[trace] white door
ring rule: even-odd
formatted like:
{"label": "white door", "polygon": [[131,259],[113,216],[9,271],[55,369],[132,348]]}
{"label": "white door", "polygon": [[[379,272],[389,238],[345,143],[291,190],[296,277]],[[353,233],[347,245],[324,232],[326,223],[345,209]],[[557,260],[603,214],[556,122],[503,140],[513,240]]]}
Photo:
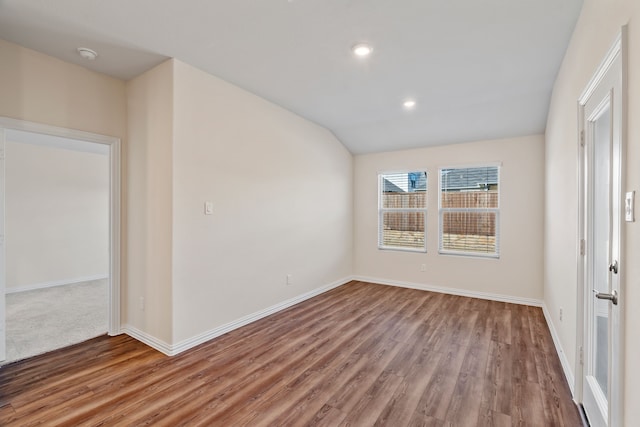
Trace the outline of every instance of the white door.
{"label": "white door", "polygon": [[620,425],[620,410],[617,406],[623,401],[620,392],[621,367],[620,362],[620,312],[623,295],[620,288],[620,274],[621,264],[620,253],[622,153],[622,65],[620,49],[615,49],[596,75],[597,79],[581,102],[582,126],[582,163],[584,196],[583,217],[583,259],[584,275],[583,288],[584,317],[583,330],[582,404],[592,427]]}
{"label": "white door", "polygon": [[5,315],[6,311],[5,306],[5,250],[5,228],[4,211],[5,165],[5,132],[3,128],[0,128],[0,361],[6,360],[6,340]]}

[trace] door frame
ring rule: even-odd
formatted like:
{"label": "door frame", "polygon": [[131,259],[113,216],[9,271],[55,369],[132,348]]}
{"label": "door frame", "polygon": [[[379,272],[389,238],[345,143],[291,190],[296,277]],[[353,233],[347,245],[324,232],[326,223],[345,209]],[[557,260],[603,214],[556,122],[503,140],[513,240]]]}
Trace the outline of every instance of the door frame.
{"label": "door frame", "polygon": [[[621,29],[613,45],[578,99],[578,202],[577,289],[576,352],[574,398],[578,404],[583,404],[584,370],[585,335],[588,322],[586,304],[591,295],[586,295],[587,279],[586,244],[588,236],[587,231],[587,204],[591,196],[587,182],[587,164],[585,145],[586,124],[584,114],[584,106],[616,60],[621,60],[620,150],[618,154],[619,168],[613,179],[618,181],[620,185],[618,189],[620,201],[624,200],[626,162],[627,116],[627,83],[628,55],[627,28],[625,24]],[[615,379],[615,386],[611,388],[609,395],[608,422],[610,426],[623,425],[624,381],[624,325],[625,301],[624,216],[624,209],[620,207],[619,230],[612,230],[619,234],[618,256],[620,265],[619,278],[620,297],[618,305],[610,321],[616,323],[615,334],[610,334],[610,339],[617,343],[618,351],[617,359],[609,361],[611,368],[610,377]]]}
{"label": "door frame", "polygon": [[[1,137],[4,138],[5,129],[17,130],[79,140],[106,145],[109,147],[109,312],[108,335],[113,336],[121,333],[121,287],[120,283],[121,239],[121,142],[119,138],[77,130],[4,117],[0,117],[0,127]],[[0,292],[5,293],[5,282],[6,270],[1,271],[3,277],[0,281]],[[4,197],[4,191],[1,196]]]}

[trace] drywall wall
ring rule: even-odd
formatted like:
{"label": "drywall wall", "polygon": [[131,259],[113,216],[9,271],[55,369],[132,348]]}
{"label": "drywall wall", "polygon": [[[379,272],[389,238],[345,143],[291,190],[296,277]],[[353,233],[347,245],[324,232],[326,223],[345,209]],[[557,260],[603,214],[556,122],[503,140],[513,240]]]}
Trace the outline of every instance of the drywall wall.
{"label": "drywall wall", "polygon": [[[352,270],[352,156],[329,131],[239,88],[184,63],[174,60],[175,82],[174,92],[173,223],[173,269],[174,339],[176,343],[286,300],[348,277]],[[204,201],[213,201],[213,215],[204,215]],[[292,274],[292,286],[286,286],[286,274]]]}
{"label": "drywall wall", "polygon": [[[0,39],[0,116],[84,131],[120,138],[126,147],[125,137],[127,128],[125,83],[121,81],[19,46]],[[126,242],[126,216],[123,203],[123,213],[121,221],[121,240]],[[127,266],[126,251],[122,251],[121,268],[124,273]],[[126,277],[122,276],[121,281],[122,294],[126,294]],[[126,194],[126,176],[123,172],[122,181],[123,190]]]}
{"label": "drywall wall", "polygon": [[35,122],[122,138],[126,131],[126,102],[124,82],[16,45],[0,39],[0,116]]}
{"label": "drywall wall", "polygon": [[172,295],[171,291],[172,261],[172,197],[173,175],[172,169],[173,131],[173,70],[171,61],[166,61],[127,83],[128,143],[125,150],[127,183],[126,200],[128,222],[126,244],[127,263],[126,278],[127,287],[124,322],[126,327],[131,327],[168,345],[172,342]]}
{"label": "drywall wall", "polygon": [[[527,137],[479,142],[356,156],[354,185],[355,239],[354,271],[356,276],[394,283],[401,282],[519,298],[542,300],[542,260],[544,140],[541,135]],[[445,255],[438,254],[438,167],[479,164],[500,162],[500,259]],[[377,197],[378,185],[377,176],[380,171],[426,170],[428,174],[427,253],[381,250],[377,249],[378,201]],[[421,264],[426,264],[426,271],[421,271]]]}
{"label": "drywall wall", "polygon": [[108,276],[109,198],[109,155],[76,151],[8,141],[5,145],[6,261],[6,287],[8,292],[56,284],[72,283],[93,277],[104,277]]}
{"label": "drywall wall", "polygon": [[[577,230],[578,206],[577,182],[578,146],[577,100],[619,33],[622,25],[628,24],[629,34],[628,134],[626,184],[625,191],[640,191],[640,169],[636,166],[640,155],[640,122],[634,118],[640,117],[640,3],[636,0],[586,0],[554,87],[546,131],[545,222],[545,249],[544,298],[563,349],[573,370],[576,366],[577,254],[578,235]],[[621,263],[621,273],[625,281],[621,302],[626,307],[625,362],[625,391],[624,414],[627,425],[640,418],[640,407],[636,403],[640,394],[640,366],[636,363],[640,348],[640,338],[634,326],[640,324],[640,311],[634,308],[640,304],[640,264],[634,260],[640,259],[640,223],[623,223],[624,249],[626,262]],[[559,319],[559,307],[564,309],[563,321]]]}

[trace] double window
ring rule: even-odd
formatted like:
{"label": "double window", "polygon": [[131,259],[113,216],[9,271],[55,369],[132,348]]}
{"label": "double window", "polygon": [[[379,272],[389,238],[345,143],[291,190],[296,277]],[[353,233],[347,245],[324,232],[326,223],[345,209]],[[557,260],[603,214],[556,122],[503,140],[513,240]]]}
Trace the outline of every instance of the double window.
{"label": "double window", "polygon": [[480,167],[452,168],[442,168],[439,172],[439,253],[499,257],[499,166],[482,166]]}
{"label": "double window", "polygon": [[393,249],[426,252],[426,246],[427,188],[427,173],[423,171],[410,171],[412,172],[387,173],[379,174],[378,181],[379,188],[378,207],[379,218],[378,223],[378,248],[383,249]]}
{"label": "double window", "polygon": [[[440,168],[439,173],[438,211],[439,217],[439,253],[494,257],[499,257],[499,194],[500,168],[496,165],[483,165],[475,167]],[[385,249],[408,250],[426,252],[426,234],[428,181],[426,170],[394,173],[383,173],[378,175],[378,248]]]}

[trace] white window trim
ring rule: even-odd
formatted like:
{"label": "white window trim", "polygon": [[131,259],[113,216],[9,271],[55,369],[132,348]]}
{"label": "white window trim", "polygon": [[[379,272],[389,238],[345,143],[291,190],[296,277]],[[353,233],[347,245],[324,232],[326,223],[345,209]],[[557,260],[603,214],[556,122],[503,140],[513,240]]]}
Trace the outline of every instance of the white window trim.
{"label": "white window trim", "polygon": [[[487,258],[500,259],[500,234],[501,187],[501,176],[502,162],[487,162],[485,163],[479,163],[449,166],[443,166],[438,168],[438,215],[439,219],[438,224],[438,253],[442,255],[448,255],[478,258]],[[442,169],[457,169],[482,168],[485,167],[497,167],[498,179],[498,208],[442,208]],[[495,213],[496,217],[495,232],[495,242],[496,252],[492,253],[488,253],[465,251],[446,250],[442,248],[443,228],[443,216],[445,212],[449,212],[476,213],[480,212]]]}
{"label": "white window trim", "polygon": [[[426,193],[428,194],[429,180],[429,174],[426,168],[415,168],[408,170],[380,171],[377,173],[378,181],[377,197],[378,199],[378,216],[377,233],[378,249],[383,250],[425,253],[427,252],[427,224],[428,202],[425,203],[426,208],[383,208],[381,193],[382,195],[383,175],[387,175],[413,172],[418,171],[426,173],[427,189]],[[424,213],[424,243],[423,247],[419,248],[388,246],[383,245],[381,229],[383,222],[383,217],[385,212],[420,212]]]}
{"label": "white window trim", "polygon": [[499,171],[502,167],[504,162],[498,161],[491,162],[487,162],[479,163],[475,162],[469,163],[462,163],[446,164],[438,167],[438,173],[443,169],[477,168],[488,167],[498,167]]}

